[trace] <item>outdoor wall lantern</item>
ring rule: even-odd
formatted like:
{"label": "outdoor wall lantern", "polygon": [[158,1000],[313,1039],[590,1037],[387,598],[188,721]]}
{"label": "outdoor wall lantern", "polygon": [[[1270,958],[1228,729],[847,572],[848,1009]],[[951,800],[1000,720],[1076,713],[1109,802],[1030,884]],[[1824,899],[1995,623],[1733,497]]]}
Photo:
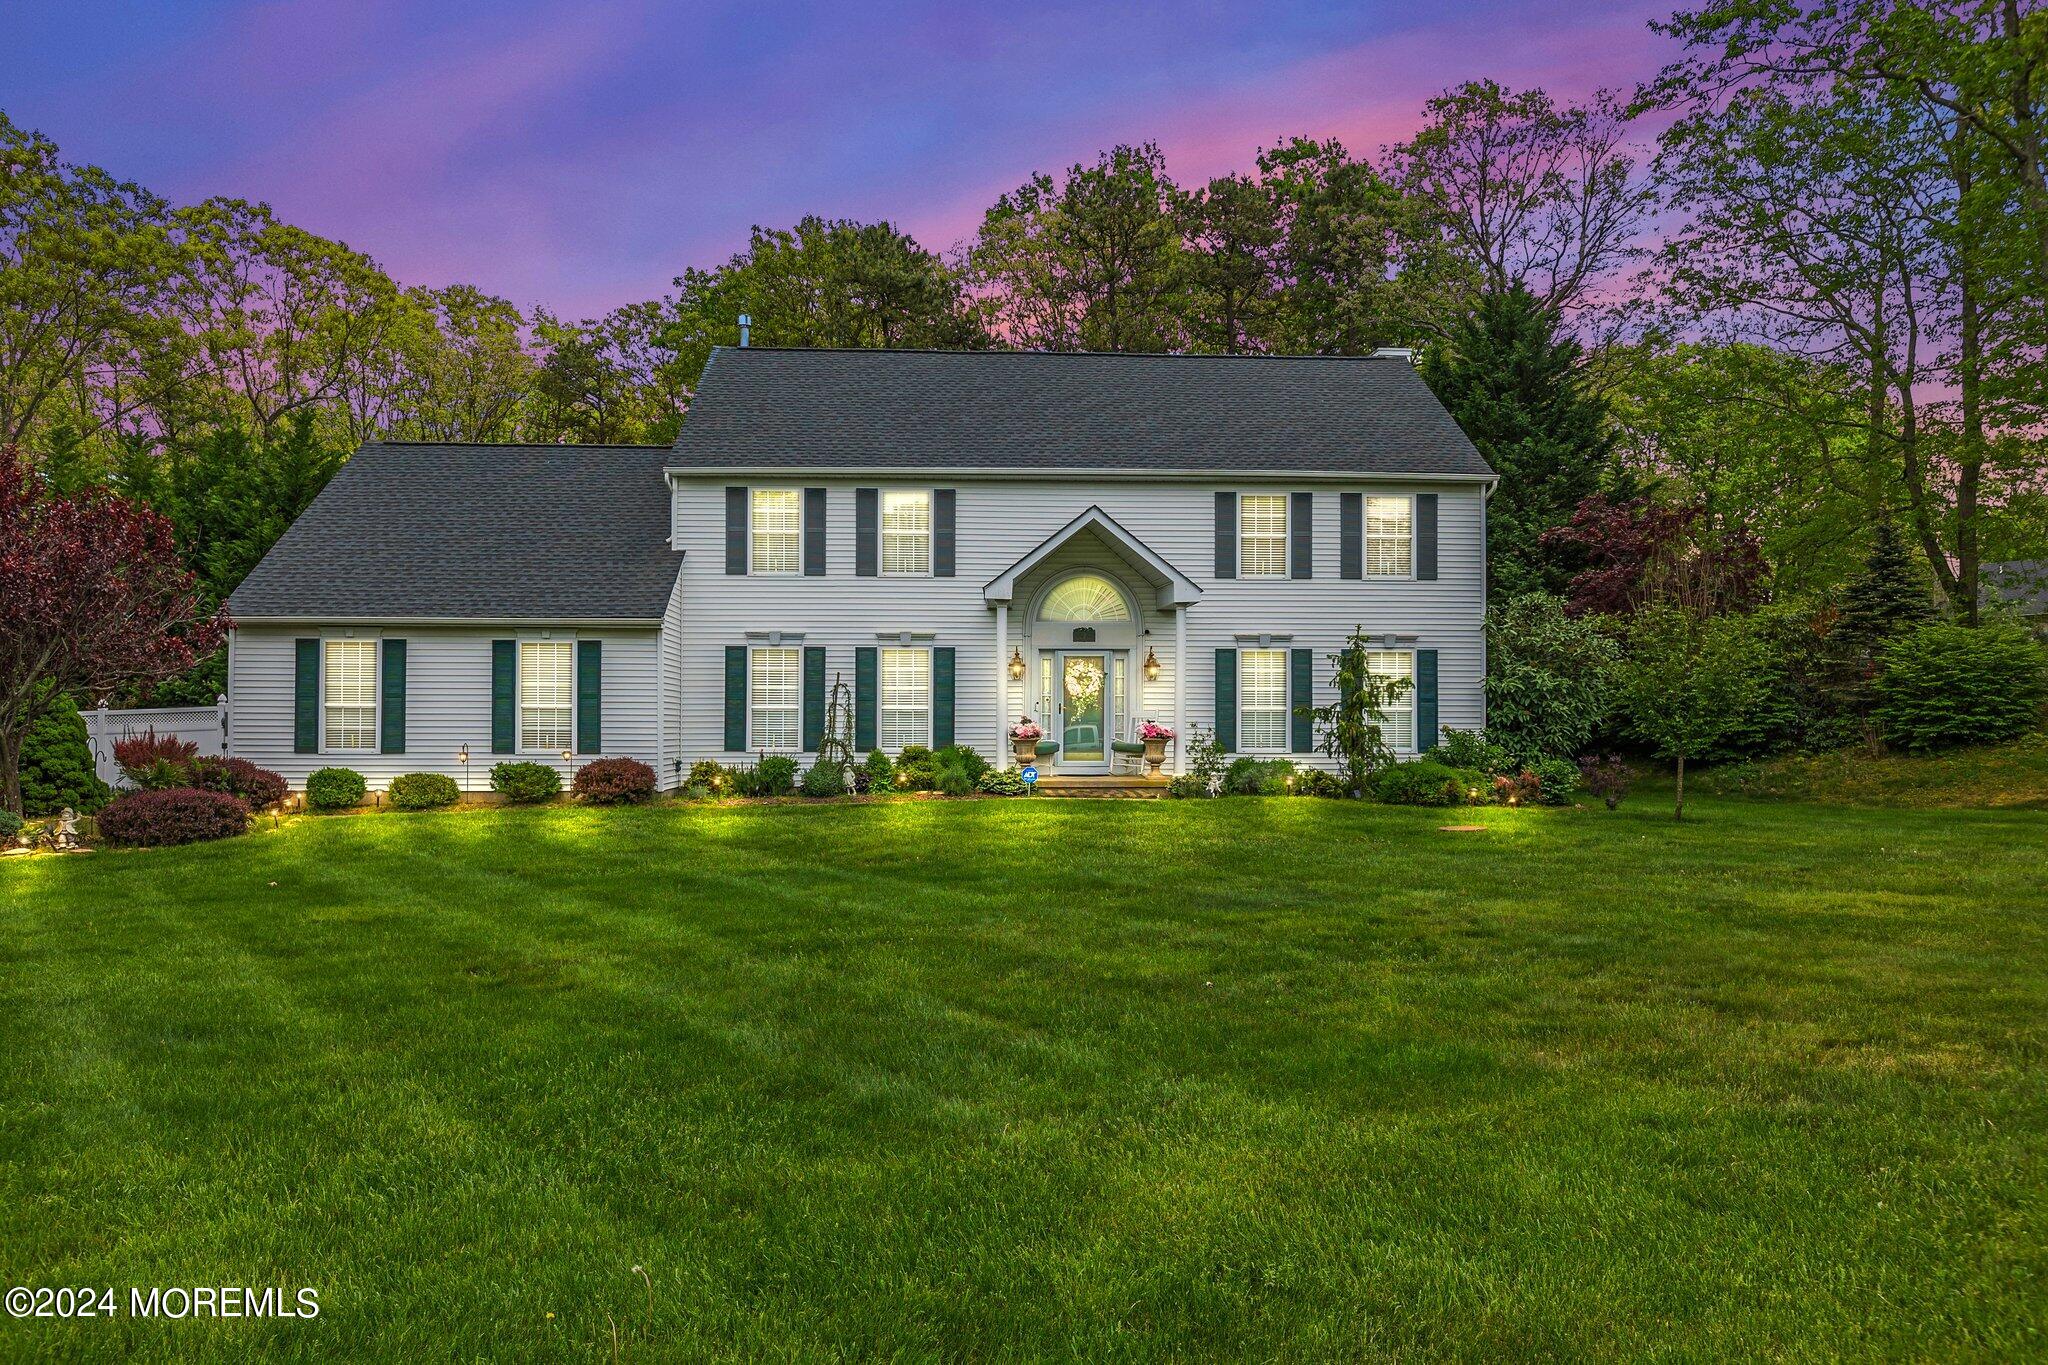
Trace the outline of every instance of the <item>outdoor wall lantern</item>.
{"label": "outdoor wall lantern", "polygon": [[1021,680],[1025,677],[1026,666],[1021,654],[1021,649],[1013,647],[1013,654],[1008,663],[1008,675],[1013,680]]}
{"label": "outdoor wall lantern", "polygon": [[1154,650],[1148,647],[1148,653],[1143,665],[1144,676],[1147,682],[1157,682],[1159,679],[1161,667]]}

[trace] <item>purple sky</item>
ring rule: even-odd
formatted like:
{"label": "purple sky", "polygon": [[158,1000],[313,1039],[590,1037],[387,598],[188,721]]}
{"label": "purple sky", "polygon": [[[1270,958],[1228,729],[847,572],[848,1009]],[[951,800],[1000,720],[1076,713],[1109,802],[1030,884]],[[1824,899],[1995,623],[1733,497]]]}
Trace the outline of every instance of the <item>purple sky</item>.
{"label": "purple sky", "polygon": [[466,283],[575,317],[663,292],[684,265],[722,262],[755,222],[783,226],[805,213],[891,219],[935,249],[969,236],[989,201],[1036,170],[1055,170],[1120,141],[1158,140],[1181,181],[1248,167],[1257,147],[1301,132],[1371,151],[1411,130],[1429,93],[1480,75],[1573,96],[1650,75],[1668,50],[1645,26],[1674,5],[1624,0],[1410,0],[993,4],[980,1],[657,4],[650,0],[271,0],[9,0],[1,110],[57,140],[69,159],[94,162],[182,203],[218,194],[269,202],[283,218],[366,251],[406,284]]}

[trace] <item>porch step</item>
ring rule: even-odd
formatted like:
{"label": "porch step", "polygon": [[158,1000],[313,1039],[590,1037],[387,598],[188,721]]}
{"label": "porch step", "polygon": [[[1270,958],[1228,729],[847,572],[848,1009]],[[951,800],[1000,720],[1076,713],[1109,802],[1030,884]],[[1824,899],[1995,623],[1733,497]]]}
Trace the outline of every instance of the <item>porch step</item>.
{"label": "porch step", "polygon": [[1163,796],[1168,784],[1166,779],[1132,775],[1083,776],[1055,776],[1041,779],[1036,785],[1036,795],[1043,797],[1058,797],[1104,799],[1155,799]]}

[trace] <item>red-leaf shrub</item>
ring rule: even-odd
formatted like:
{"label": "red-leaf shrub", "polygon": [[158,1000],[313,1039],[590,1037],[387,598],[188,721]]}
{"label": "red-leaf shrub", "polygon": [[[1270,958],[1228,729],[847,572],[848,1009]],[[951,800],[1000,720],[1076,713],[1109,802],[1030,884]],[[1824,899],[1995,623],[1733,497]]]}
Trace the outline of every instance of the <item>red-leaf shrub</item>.
{"label": "red-leaf shrub", "polygon": [[1617,503],[1597,494],[1582,501],[1566,524],[1543,531],[1540,542],[1547,548],[1575,551],[1586,564],[1570,581],[1566,595],[1570,614],[1629,615],[1654,603],[1681,605],[1703,616],[1750,610],[1764,600],[1770,572],[1759,540],[1741,527],[1710,531],[1704,504],[1671,505],[1646,498]]}
{"label": "red-leaf shrub", "polygon": [[133,792],[117,797],[97,817],[100,835],[111,843],[142,847],[175,845],[237,836],[246,832],[250,808],[232,795],[187,787]]}
{"label": "red-leaf shrub", "polygon": [[255,811],[281,801],[288,792],[288,782],[281,774],[263,768],[244,758],[222,758],[214,756],[203,756],[193,760],[190,766],[193,786],[206,790],[225,793],[240,798]]}
{"label": "red-leaf shrub", "polygon": [[572,786],[573,793],[589,804],[614,804],[642,802],[651,798],[655,790],[656,778],[653,769],[644,763],[630,758],[598,759],[577,769]]}
{"label": "red-leaf shrub", "polygon": [[115,741],[113,746],[116,763],[130,780],[143,789],[160,789],[191,785],[191,766],[197,755],[197,744],[168,736],[159,736],[151,729],[143,734]]}

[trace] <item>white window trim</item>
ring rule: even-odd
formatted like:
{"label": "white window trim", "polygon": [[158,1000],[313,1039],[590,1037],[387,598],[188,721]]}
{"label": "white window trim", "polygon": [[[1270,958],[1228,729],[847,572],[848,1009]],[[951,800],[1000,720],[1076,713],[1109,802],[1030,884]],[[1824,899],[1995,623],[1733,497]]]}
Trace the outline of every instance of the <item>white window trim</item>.
{"label": "white window trim", "polygon": [[[1376,494],[1368,492],[1362,495],[1360,507],[1361,533],[1361,578],[1369,580],[1394,581],[1416,581],[1416,503],[1414,494]],[[1403,573],[1374,573],[1371,567],[1373,560],[1372,550],[1374,537],[1371,532],[1371,502],[1375,499],[1399,499],[1407,502],[1409,528],[1407,566]]]}
{"label": "white window trim", "polygon": [[[876,499],[876,569],[878,577],[929,578],[934,576],[936,540],[936,491],[931,488],[900,486],[879,488]],[[886,517],[887,499],[892,494],[921,493],[926,497],[926,540],[925,569],[917,572],[888,571],[886,549],[889,536]]]}
{"label": "white window trim", "polygon": [[[882,655],[893,650],[913,652],[923,656],[926,703],[924,707],[925,717],[922,737],[912,743],[932,748],[932,730],[935,707],[935,681],[933,673],[931,648],[916,645],[884,644],[878,648],[876,671],[876,714],[875,718],[877,746],[887,752],[889,747],[880,742],[886,731],[885,715],[889,709],[885,704],[886,686]],[[904,745],[897,745],[895,752],[900,753]]]}
{"label": "white window trim", "polygon": [[[784,755],[803,754],[803,682],[804,652],[801,643],[790,644],[788,636],[779,644],[749,642],[748,647],[748,670],[746,696],[746,737],[749,745],[748,752]],[[795,744],[787,748],[756,744],[756,685],[759,675],[756,659],[761,651],[772,650],[789,650],[797,656],[797,699],[795,705]]]}
{"label": "white window trim", "polygon": [[1402,646],[1390,649],[1383,646],[1377,649],[1368,649],[1368,666],[1370,670],[1370,656],[1374,654],[1405,655],[1408,661],[1407,680],[1410,686],[1399,703],[1392,708],[1393,712],[1406,714],[1409,721],[1409,736],[1406,744],[1396,744],[1386,732],[1386,720],[1389,712],[1377,711],[1373,713],[1374,719],[1382,728],[1382,736],[1395,754],[1409,755],[1417,753],[1416,718],[1417,683],[1416,678],[1417,648],[1410,646]]}
{"label": "white window trim", "polygon": [[[806,510],[804,488],[779,485],[749,486],[747,500],[747,542],[748,576],[779,577],[803,577]],[[789,493],[795,496],[797,510],[796,549],[793,568],[788,570],[772,570],[757,568],[755,564],[755,500],[757,495],[764,492]]]}
{"label": "white window trim", "polygon": [[[1237,715],[1237,745],[1234,751],[1241,754],[1265,754],[1282,755],[1292,752],[1290,741],[1293,699],[1291,695],[1291,657],[1285,647],[1258,649],[1247,646],[1238,648]],[[1280,710],[1282,721],[1279,746],[1275,747],[1253,747],[1246,744],[1244,666],[1245,655],[1253,652],[1274,653],[1280,656],[1283,701]]]}
{"label": "white window trim", "polygon": [[[1237,524],[1236,528],[1237,576],[1241,579],[1284,579],[1292,576],[1292,496],[1287,493],[1273,493],[1270,489],[1251,493],[1240,491],[1237,496]],[[1281,568],[1275,573],[1249,573],[1244,567],[1244,548],[1247,537],[1244,530],[1244,504],[1247,497],[1276,497],[1280,500],[1282,512],[1281,549]]]}
{"label": "white window trim", "polygon": [[[319,685],[319,716],[320,734],[319,753],[324,756],[357,756],[382,753],[382,671],[383,655],[381,635],[362,636],[348,633],[320,636]],[[368,643],[372,652],[372,704],[371,745],[361,748],[330,747],[328,735],[327,651],[330,643]]]}
{"label": "white window trim", "polygon": [[578,702],[576,680],[577,658],[577,634],[557,631],[523,633],[516,637],[514,680],[514,752],[516,756],[546,756],[560,762],[563,749],[532,749],[525,746],[524,647],[529,643],[568,644],[570,659],[569,714],[568,727],[569,743],[563,747],[573,754],[576,750],[575,739],[578,732]]}

